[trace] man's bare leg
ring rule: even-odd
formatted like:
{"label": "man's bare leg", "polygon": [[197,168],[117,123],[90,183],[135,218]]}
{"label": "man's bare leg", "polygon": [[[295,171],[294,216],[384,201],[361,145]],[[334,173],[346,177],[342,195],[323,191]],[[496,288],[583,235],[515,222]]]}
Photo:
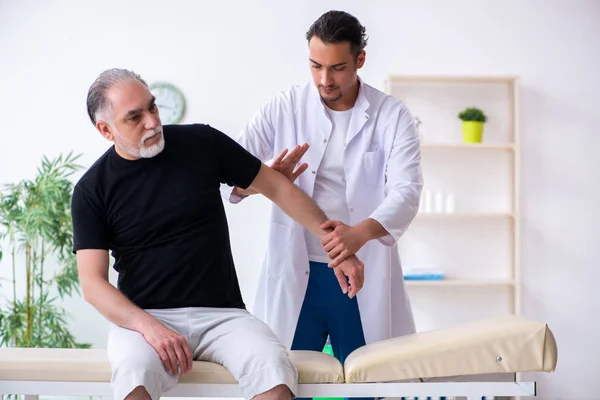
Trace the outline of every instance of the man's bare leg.
{"label": "man's bare leg", "polygon": [[265,392],[255,396],[252,400],[292,400],[292,395],[289,389],[286,385],[279,385]]}
{"label": "man's bare leg", "polygon": [[138,386],[127,396],[125,400],[151,400],[151,398],[149,394],[143,386]]}

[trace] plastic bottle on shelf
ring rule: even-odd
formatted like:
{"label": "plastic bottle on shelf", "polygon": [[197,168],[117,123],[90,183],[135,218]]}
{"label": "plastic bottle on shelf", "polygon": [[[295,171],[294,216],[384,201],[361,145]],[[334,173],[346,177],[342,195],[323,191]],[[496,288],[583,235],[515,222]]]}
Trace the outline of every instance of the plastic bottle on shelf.
{"label": "plastic bottle on shelf", "polygon": [[423,196],[422,202],[423,213],[431,213],[432,211],[433,203],[432,194],[430,190],[425,190],[423,193],[422,198]]}
{"label": "plastic bottle on shelf", "polygon": [[445,212],[444,211],[444,192],[440,190],[435,193],[434,206],[434,212],[439,213]]}
{"label": "plastic bottle on shelf", "polygon": [[446,197],[445,204],[445,212],[448,213],[455,213],[456,211],[456,204],[454,195],[450,194],[449,193]]}

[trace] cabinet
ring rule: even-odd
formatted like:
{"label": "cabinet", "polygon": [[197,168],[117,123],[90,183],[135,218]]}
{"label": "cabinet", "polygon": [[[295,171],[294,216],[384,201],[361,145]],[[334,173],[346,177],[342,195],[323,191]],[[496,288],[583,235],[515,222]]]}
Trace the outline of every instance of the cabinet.
{"label": "cabinet", "polygon": [[[520,313],[520,221],[519,206],[520,148],[518,94],[518,79],[514,77],[492,76],[394,76],[386,79],[385,92],[406,104],[417,123],[421,140],[421,151],[424,185],[420,211],[398,245],[405,275],[421,272],[444,275],[442,280],[406,280],[414,312],[418,332],[474,319],[506,314]],[[462,122],[458,117],[459,112],[469,107],[476,107],[484,111],[487,117],[481,143],[465,143],[462,134]]]}

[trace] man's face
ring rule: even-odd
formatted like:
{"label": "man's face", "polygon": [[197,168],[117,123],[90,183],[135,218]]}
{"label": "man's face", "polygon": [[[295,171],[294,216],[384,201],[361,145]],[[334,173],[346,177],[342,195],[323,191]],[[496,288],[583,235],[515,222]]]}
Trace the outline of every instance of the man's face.
{"label": "man's face", "polygon": [[322,98],[330,107],[335,108],[335,103],[349,103],[350,106],[354,104],[355,98],[347,98],[350,96],[356,96],[357,91],[353,90],[357,84],[357,70],[363,66],[365,58],[365,51],[361,52],[356,60],[352,53],[349,42],[325,43],[319,38],[313,35],[309,43],[309,61],[313,80]]}
{"label": "man's face", "polygon": [[112,107],[112,121],[98,121],[97,126],[101,133],[109,140],[114,142],[118,153],[125,158],[133,159],[154,157],[164,149],[164,140],[160,118],[154,97],[145,85],[140,82],[132,80],[112,87],[107,94]]}

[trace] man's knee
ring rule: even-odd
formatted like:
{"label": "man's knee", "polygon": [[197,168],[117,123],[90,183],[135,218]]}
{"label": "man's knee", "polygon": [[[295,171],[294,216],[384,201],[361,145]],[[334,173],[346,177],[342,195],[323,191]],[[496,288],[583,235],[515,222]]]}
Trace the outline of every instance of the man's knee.
{"label": "man's knee", "polygon": [[142,386],[138,386],[128,394],[125,398],[125,400],[149,400],[152,398],[151,397],[147,390]]}
{"label": "man's knee", "polygon": [[292,394],[289,388],[285,384],[280,384],[267,391],[257,395],[252,400],[292,400]]}
{"label": "man's knee", "polygon": [[161,363],[142,358],[140,360],[130,359],[124,360],[112,366],[112,379],[113,393],[115,400],[127,399],[136,400],[159,399],[164,392],[173,388],[177,383],[178,378],[166,372]]}
{"label": "man's knee", "polygon": [[276,368],[286,370],[297,376],[297,371],[296,367],[292,361],[289,352],[282,346],[273,343],[273,344],[261,346],[257,346],[254,350],[252,356],[257,362],[257,367],[262,368]]}

